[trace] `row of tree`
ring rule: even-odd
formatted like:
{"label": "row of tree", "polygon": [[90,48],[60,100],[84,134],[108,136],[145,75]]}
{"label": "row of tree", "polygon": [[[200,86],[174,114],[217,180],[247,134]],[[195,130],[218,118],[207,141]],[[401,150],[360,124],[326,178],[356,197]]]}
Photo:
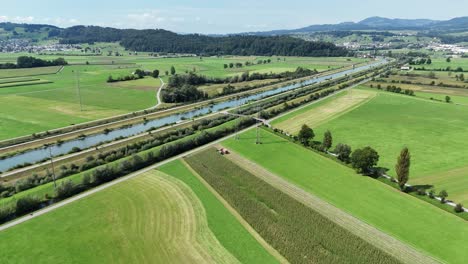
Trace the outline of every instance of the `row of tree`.
{"label": "row of tree", "polygon": [[69,64],[63,59],[65,58],[58,58],[54,60],[45,60],[37,58],[30,56],[19,56],[16,63],[17,64],[11,63],[0,64],[0,69],[6,69],[27,68],[44,67],[51,66],[61,66]]}
{"label": "row of tree", "polygon": [[[332,147],[333,141],[331,132],[327,131],[324,133],[323,142],[314,141],[315,134],[312,128],[304,124],[295,139],[297,139],[302,145],[311,147],[317,150],[331,154],[341,161],[352,166],[358,173],[369,174],[375,173],[374,166],[376,166],[380,158],[378,152],[369,146],[352,151],[351,147],[349,145],[340,143],[336,145],[332,153],[328,151]],[[398,185],[401,191],[416,191],[420,195],[426,195],[426,191],[423,189],[413,190],[412,187],[406,186],[409,179],[411,162],[411,155],[408,148],[404,146],[399,155],[395,167],[395,172],[397,176],[396,180],[392,178]],[[438,195],[440,199],[441,203],[445,203],[448,196],[447,190],[441,190]],[[463,207],[460,203],[455,206],[454,211],[458,213],[463,212]],[[430,198],[435,199],[435,194],[434,190],[430,190],[427,194]]]}
{"label": "row of tree", "polygon": [[[225,64],[223,65],[224,69],[231,68],[242,68],[245,64],[246,68],[248,66],[256,65],[254,64],[256,63],[248,61],[243,64],[244,63],[238,62],[234,63],[232,62],[228,64]],[[264,60],[259,60],[258,59],[257,64],[264,64],[271,63],[271,59],[266,59]],[[278,60],[280,59],[279,57]]]}

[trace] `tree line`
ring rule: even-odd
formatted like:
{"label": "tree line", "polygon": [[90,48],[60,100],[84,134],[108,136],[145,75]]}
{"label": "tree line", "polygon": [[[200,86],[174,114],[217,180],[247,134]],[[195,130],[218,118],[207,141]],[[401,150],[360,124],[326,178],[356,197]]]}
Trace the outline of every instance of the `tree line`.
{"label": "tree line", "polygon": [[343,48],[327,42],[313,42],[287,36],[259,36],[237,35],[219,37],[215,37],[197,34],[191,34],[183,35],[160,29],[139,30],[131,29],[124,29],[106,28],[95,26],[75,26],[69,28],[63,29],[59,36],[61,38],[60,42],[64,44],[92,43],[97,42],[118,42],[128,50],[148,52],[185,53],[208,55],[254,55],[269,56],[273,55],[286,56],[310,56],[315,57],[322,56],[329,57],[344,56],[349,55],[349,51]]}
{"label": "tree line", "polygon": [[67,60],[66,62],[64,58],[58,58],[54,60],[45,60],[37,58],[30,56],[21,56],[17,58],[17,60],[16,64],[14,63],[8,63],[0,64],[0,69],[7,69],[28,68],[42,67],[53,66],[59,66],[68,65]]}

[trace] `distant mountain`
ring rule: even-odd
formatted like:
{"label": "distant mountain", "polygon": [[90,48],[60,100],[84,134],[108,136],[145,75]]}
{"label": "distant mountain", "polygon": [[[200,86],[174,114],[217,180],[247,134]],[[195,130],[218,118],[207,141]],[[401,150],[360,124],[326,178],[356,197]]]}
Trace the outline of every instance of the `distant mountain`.
{"label": "distant mountain", "polygon": [[413,28],[419,27],[430,26],[438,23],[439,21],[427,19],[391,19],[382,17],[374,16],[376,17],[371,17],[358,22],[358,24],[376,28],[379,27],[389,28],[400,27],[415,27]]}
{"label": "distant mountain", "polygon": [[417,30],[422,31],[426,30],[437,31],[449,30],[451,31],[468,30],[468,17],[459,17],[444,21],[425,19],[393,19],[375,16],[377,17],[370,17],[358,22],[347,22],[335,24],[329,24],[313,25],[297,29],[287,30],[276,30],[264,32],[251,32],[245,34],[260,35],[283,35],[292,34],[311,33],[331,31],[369,30]]}

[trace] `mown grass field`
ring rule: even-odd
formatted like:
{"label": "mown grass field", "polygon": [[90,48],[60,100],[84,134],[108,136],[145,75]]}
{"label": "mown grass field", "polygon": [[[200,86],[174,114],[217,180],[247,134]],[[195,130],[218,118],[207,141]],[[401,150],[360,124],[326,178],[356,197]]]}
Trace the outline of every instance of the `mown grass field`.
{"label": "mown grass field", "polygon": [[[446,188],[449,194],[449,198],[457,202],[468,204],[468,178],[464,172],[468,172],[468,163],[465,158],[468,153],[467,149],[468,145],[468,110],[466,105],[459,105],[433,101],[421,98],[432,97],[445,100],[440,94],[420,93],[416,91],[416,97],[411,97],[385,92],[379,92],[376,97],[354,109],[316,125],[312,121],[318,116],[323,115],[323,106],[317,105],[311,105],[307,112],[294,112],[277,120],[273,124],[279,128],[284,127],[289,132],[287,123],[293,129],[292,121],[304,116],[309,118],[298,120],[300,124],[309,122],[314,129],[318,140],[322,140],[323,133],[328,129],[332,132],[334,143],[345,143],[350,145],[353,149],[370,146],[376,149],[381,157],[378,165],[389,169],[388,174],[395,176],[394,167],[399,151],[405,146],[409,147],[412,157],[412,162],[409,182],[413,184],[427,184],[435,186],[436,192]],[[454,97],[453,100],[462,103],[467,102],[465,97]],[[330,103],[344,97],[330,99]],[[444,173],[454,170],[460,173]],[[379,91],[369,89],[370,92]],[[296,133],[298,129],[291,132]]]}
{"label": "mown grass field", "polygon": [[186,158],[187,163],[233,206],[265,240],[282,254],[291,263],[399,263],[398,261],[333,222],[310,208],[273,187],[219,154],[214,147]]}
{"label": "mown grass field", "polygon": [[[0,92],[0,126],[7,128],[0,131],[0,140],[21,136],[65,126],[131,112],[153,106],[157,103],[156,96],[156,90],[160,85],[159,80],[148,77],[142,80],[108,84],[106,80],[111,74],[114,78],[128,75],[138,68],[148,70],[159,69],[163,79],[166,83],[169,77],[164,74],[173,66],[179,74],[194,70],[200,74],[215,77],[225,77],[240,74],[247,71],[280,72],[287,70],[293,71],[299,66],[312,69],[325,70],[364,62],[364,59],[346,58],[311,58],[289,57],[278,60],[274,57],[270,58],[272,62],[268,64],[261,64],[240,68],[224,69],[224,64],[249,61],[256,63],[259,59],[266,60],[266,57],[218,57],[159,58],[151,57],[146,54],[141,55],[109,56],[63,56],[71,65],[67,66],[60,72],[56,74],[58,67],[26,69],[0,70],[0,79],[7,77],[26,77],[37,74],[48,73],[39,78],[52,83],[24,85],[12,87],[1,87]],[[0,54],[0,62],[14,62],[18,56],[31,54],[5,54]],[[80,71],[80,82],[83,111],[80,110],[78,92],[76,88],[76,71]],[[55,59],[59,55],[36,55],[43,59]]]}
{"label": "mown grass field", "polygon": [[447,67],[451,67],[452,70],[454,70],[458,67],[462,67],[464,70],[468,70],[468,58],[451,58],[451,62],[447,62],[445,57],[438,57],[436,58],[432,58],[432,64],[428,65],[427,64],[423,65],[416,65],[415,67],[419,68],[424,66],[427,69],[444,69],[444,71]]}
{"label": "mown grass field", "polygon": [[188,263],[192,262],[227,263],[235,263],[237,259],[221,245],[209,228],[204,207],[194,192],[179,180],[156,171],[152,171],[123,183],[122,183],[17,226],[2,232],[0,263],[8,263],[13,260],[17,263],[104,263],[139,263],[157,260],[164,263]]}
{"label": "mown grass field", "polygon": [[468,226],[464,220],[418,199],[402,193],[378,181],[357,174],[351,169],[341,165],[330,159],[317,154],[298,145],[289,142],[282,138],[264,130],[260,131],[262,144],[255,145],[255,130],[250,130],[240,135],[240,140],[230,139],[226,140],[222,144],[272,172],[327,201],[339,208],[406,243],[436,258],[449,263],[463,263],[468,257],[468,252],[463,249],[463,245],[468,244]]}
{"label": "mown grass field", "polygon": [[268,253],[229,211],[203,184],[179,159],[160,167],[159,170],[178,179],[191,188],[203,205],[205,209],[207,217],[208,225],[216,237],[227,250],[243,263],[274,263],[278,261]]}
{"label": "mown grass field", "polygon": [[[372,99],[376,94],[375,92],[366,90],[347,90],[333,97],[333,98],[324,100],[316,104],[312,104],[297,111],[274,120],[272,123],[277,128],[287,131],[292,134],[297,134],[304,123],[311,127],[316,127],[329,120],[337,117],[359,106]],[[313,108],[314,114],[309,114]]]}
{"label": "mown grass field", "polygon": [[54,74],[58,72],[61,68],[61,66],[51,66],[49,67],[30,68],[22,69],[1,69],[0,72],[0,78],[23,77],[28,76],[43,75]]}

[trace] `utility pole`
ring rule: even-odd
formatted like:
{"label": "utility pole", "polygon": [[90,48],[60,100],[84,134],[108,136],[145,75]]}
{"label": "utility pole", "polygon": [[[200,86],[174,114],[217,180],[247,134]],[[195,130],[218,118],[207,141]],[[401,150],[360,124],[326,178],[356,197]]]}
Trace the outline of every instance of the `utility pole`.
{"label": "utility pole", "polygon": [[258,105],[257,108],[257,115],[256,124],[257,122],[256,129],[256,144],[261,144],[259,137],[259,128],[260,130],[259,126],[260,126],[258,123],[260,119],[260,105]]}
{"label": "utility pole", "polygon": [[238,120],[236,128],[235,136],[235,140],[238,140],[239,138],[239,133],[241,118],[240,113],[241,115],[240,102],[240,96],[238,96],[236,97],[237,101],[237,112],[239,116],[238,115]]}
{"label": "utility pole", "polygon": [[51,162],[52,170],[52,175],[54,183],[54,188],[58,187],[57,186],[56,183],[56,179],[54,165],[53,158],[52,154],[51,147],[47,148],[49,149],[49,154]]}
{"label": "utility pole", "polygon": [[78,69],[75,73],[76,83],[77,92],[79,100],[80,107],[80,111],[83,111],[82,105],[82,101],[80,89],[80,77]]}

